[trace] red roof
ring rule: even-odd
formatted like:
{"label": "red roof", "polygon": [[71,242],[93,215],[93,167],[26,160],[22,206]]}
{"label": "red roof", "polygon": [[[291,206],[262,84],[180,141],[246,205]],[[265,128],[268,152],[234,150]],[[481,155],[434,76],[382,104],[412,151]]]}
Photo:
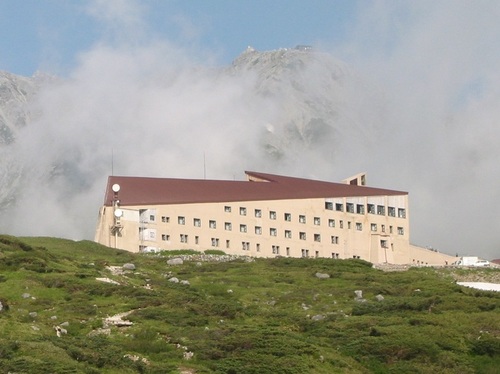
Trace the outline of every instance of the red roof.
{"label": "red roof", "polygon": [[112,190],[113,184],[118,184],[120,189],[116,196],[122,206],[139,205],[179,204],[196,203],[271,200],[317,198],[399,195],[408,195],[406,192],[339,183],[312,180],[246,171],[249,181],[205,180],[114,176],[109,176],[105,197],[104,205],[111,206],[116,194]]}

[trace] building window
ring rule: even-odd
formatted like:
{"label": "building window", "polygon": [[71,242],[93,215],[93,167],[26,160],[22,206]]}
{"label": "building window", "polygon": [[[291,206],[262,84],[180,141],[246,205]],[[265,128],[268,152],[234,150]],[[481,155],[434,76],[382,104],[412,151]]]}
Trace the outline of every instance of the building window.
{"label": "building window", "polygon": [[319,256],[319,251],[315,251],[315,257],[318,258]]}
{"label": "building window", "polygon": [[250,250],[250,243],[248,242],[242,242],[242,250]]}
{"label": "building window", "polygon": [[314,241],[317,242],[321,242],[321,235],[319,234],[314,234]]}
{"label": "building window", "polygon": [[209,223],[209,228],[214,229],[216,229],[216,221],[214,220],[210,220]]}
{"label": "building window", "polygon": [[231,212],[231,207],[229,206],[224,206],[224,212],[229,213]]}
{"label": "building window", "polygon": [[291,239],[292,237],[292,235],[291,230],[285,230],[284,235],[285,233],[285,238],[287,238]]}
{"label": "building window", "polygon": [[382,248],[388,248],[387,241],[388,240],[380,240],[380,244]]}
{"label": "building window", "polygon": [[341,211],[345,210],[343,208],[343,204],[341,203],[336,203],[335,206],[335,210],[337,211]]}
{"label": "building window", "polygon": [[302,249],[301,252],[302,257],[304,258],[309,257],[309,250],[307,249]]}
{"label": "building window", "polygon": [[286,256],[290,256],[290,248],[288,247],[286,247]]}
{"label": "building window", "polygon": [[314,225],[320,225],[320,217],[314,217]]}
{"label": "building window", "polygon": [[328,222],[328,226],[332,228],[336,227],[335,226],[335,220],[333,219],[329,219]]}
{"label": "building window", "polygon": [[346,212],[353,213],[354,213],[354,204],[352,203],[346,203]]}
{"label": "building window", "polygon": [[231,231],[232,229],[232,224],[229,222],[225,222],[225,225],[224,226],[226,231]]}
{"label": "building window", "polygon": [[388,207],[388,216],[395,217],[396,213],[396,211],[394,207]]}
{"label": "building window", "polygon": [[277,229],[275,228],[270,228],[270,236],[277,236]]}
{"label": "building window", "polygon": [[406,218],[406,210],[403,208],[398,208],[398,217],[401,218]]}
{"label": "building window", "polygon": [[391,224],[389,227],[390,234],[394,233],[393,232],[393,227]]}
{"label": "building window", "polygon": [[404,235],[404,231],[403,227],[398,227],[397,229],[398,235]]}
{"label": "building window", "polygon": [[229,249],[230,249],[230,240],[226,240],[226,248]]}
{"label": "building window", "polygon": [[195,236],[195,244],[198,245],[199,243],[199,236]]}
{"label": "building window", "polygon": [[259,252],[260,252],[260,243],[256,243],[256,251]]}
{"label": "building window", "polygon": [[375,214],[376,212],[375,205],[373,204],[367,204],[367,209],[369,214]]}
{"label": "building window", "polygon": [[163,223],[169,223],[170,219],[170,217],[166,216],[162,216],[161,218]]}
{"label": "building window", "polygon": [[185,217],[181,216],[178,216],[178,224],[183,225],[185,225]]}
{"label": "building window", "polygon": [[356,225],[356,230],[361,231],[362,231],[362,223],[357,222]]}
{"label": "building window", "polygon": [[332,258],[338,259],[339,257],[339,253],[332,253]]}
{"label": "building window", "polygon": [[385,232],[385,226],[383,223],[381,226],[381,230],[384,234]]}
{"label": "building window", "polygon": [[272,246],[272,253],[278,255],[279,255],[279,246],[273,245]]}
{"label": "building window", "polygon": [[331,202],[325,202],[325,209],[328,210],[333,210],[333,203]]}
{"label": "building window", "polygon": [[260,218],[262,217],[262,213],[261,209],[255,209],[255,216],[256,218]]}
{"label": "building window", "polygon": [[301,223],[305,224],[306,222],[306,216],[304,215],[299,215],[299,223]]}
{"label": "building window", "polygon": [[291,221],[291,214],[289,213],[284,213],[284,220],[287,221]]}
{"label": "building window", "polygon": [[162,240],[165,241],[170,241],[170,235],[164,234],[162,234]]}
{"label": "building window", "polygon": [[357,204],[356,207],[356,213],[359,214],[364,214],[365,212],[365,208],[364,204]]}
{"label": "building window", "polygon": [[156,221],[155,220],[155,215],[150,215],[149,217],[149,221],[152,222]]}
{"label": "building window", "polygon": [[255,229],[255,234],[260,235],[262,234],[262,227],[258,226],[256,226]]}
{"label": "building window", "polygon": [[184,234],[180,234],[180,242],[183,243],[188,243],[188,235]]}
{"label": "building window", "polygon": [[340,220],[339,223],[340,228],[343,229],[343,220]]}
{"label": "building window", "polygon": [[269,218],[272,220],[276,220],[276,212],[274,211],[270,211],[269,214]]}
{"label": "building window", "polygon": [[247,232],[247,225],[245,224],[240,224],[240,232],[245,233]]}
{"label": "building window", "polygon": [[346,228],[351,229],[351,221],[348,221],[347,224],[348,227]]}
{"label": "building window", "polygon": [[244,207],[240,207],[239,209],[240,215],[245,216],[246,216],[247,212],[246,208]]}
{"label": "building window", "polygon": [[331,236],[331,243],[334,244],[338,244],[339,242],[339,237],[337,236]]}
{"label": "building window", "polygon": [[195,227],[201,227],[201,219],[197,218],[194,218],[193,223]]}
{"label": "building window", "polygon": [[381,205],[377,205],[377,215],[385,215],[385,206]]}
{"label": "building window", "polygon": [[211,243],[212,247],[219,247],[219,238],[211,238]]}
{"label": "building window", "polygon": [[306,240],[306,233],[304,232],[300,232],[299,235],[299,239],[302,240]]}
{"label": "building window", "polygon": [[377,230],[377,224],[373,223],[372,223],[370,227],[371,227],[371,231],[376,232]]}

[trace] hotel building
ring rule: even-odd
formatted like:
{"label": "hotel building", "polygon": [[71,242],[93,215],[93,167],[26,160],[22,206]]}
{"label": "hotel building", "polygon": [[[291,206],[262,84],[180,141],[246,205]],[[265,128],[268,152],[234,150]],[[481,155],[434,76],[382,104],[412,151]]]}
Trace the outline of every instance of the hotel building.
{"label": "hotel building", "polygon": [[410,245],[408,192],[366,187],[364,174],[359,174],[340,183],[335,183],[246,171],[247,181],[198,180],[110,176],[106,190],[104,204],[100,209],[95,241],[111,247],[124,249],[133,252],[148,252],[164,250],[191,249],[199,251],[217,249],[229,254],[245,255],[257,257],[322,257],[339,259],[358,258],[375,263],[412,264],[443,264],[454,257]]}

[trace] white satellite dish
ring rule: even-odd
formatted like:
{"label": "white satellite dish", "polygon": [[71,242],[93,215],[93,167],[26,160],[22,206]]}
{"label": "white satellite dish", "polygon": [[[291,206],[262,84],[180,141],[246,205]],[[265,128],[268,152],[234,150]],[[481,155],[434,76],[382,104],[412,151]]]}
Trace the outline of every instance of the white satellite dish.
{"label": "white satellite dish", "polygon": [[119,218],[123,216],[123,211],[120,209],[116,209],[114,212],[114,216],[117,218]]}
{"label": "white satellite dish", "polygon": [[112,186],[112,190],[116,193],[120,191],[120,185],[118,184],[113,184]]}

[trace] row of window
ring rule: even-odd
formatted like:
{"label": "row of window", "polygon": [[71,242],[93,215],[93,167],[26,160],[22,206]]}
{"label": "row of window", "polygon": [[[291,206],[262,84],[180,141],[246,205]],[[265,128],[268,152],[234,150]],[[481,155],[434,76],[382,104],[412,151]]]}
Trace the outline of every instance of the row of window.
{"label": "row of window", "polygon": [[[346,203],[344,208],[344,203],[325,202],[325,209],[330,210],[341,211],[341,212],[345,211],[349,213],[365,214],[365,205],[363,204]],[[386,215],[386,208],[384,205],[366,204],[366,210],[369,214]],[[396,213],[398,218],[406,218],[406,208],[397,208],[390,206],[387,209],[387,215],[392,217],[396,217]]]}
{"label": "row of window", "polygon": [[[245,224],[239,224],[239,231],[242,233],[248,233],[248,226]],[[232,222],[224,222],[224,229],[227,231],[232,231]],[[195,217],[192,224],[196,227],[201,227],[201,219]],[[217,229],[217,224],[215,220],[209,220],[209,228],[213,229]],[[262,235],[262,226],[255,226],[254,230],[256,235]],[[363,224],[357,221],[355,225],[357,231],[363,231]],[[374,232],[378,231],[378,226],[375,222],[370,225],[370,230]],[[277,228],[270,228],[269,236],[277,236]],[[178,220],[178,224],[185,225],[185,217],[179,215]],[[329,218],[328,223],[329,227],[335,228],[335,220]],[[285,230],[284,234],[286,238],[292,238],[291,230]],[[398,227],[397,231],[399,235],[403,235],[404,231],[403,227]],[[344,227],[343,220],[339,220],[339,226],[341,229]],[[386,232],[385,225],[383,224],[379,226],[381,227],[381,232]],[[320,218],[315,216],[315,225],[317,217],[317,224],[320,225]],[[347,223],[348,229],[351,229],[351,223],[349,220]],[[389,226],[390,230],[390,233],[393,233],[393,226]],[[300,235],[302,240],[302,234],[306,234],[301,232]]]}
{"label": "row of window", "polygon": [[[365,205],[363,204],[346,203],[345,205],[341,203],[325,202],[325,210],[345,211],[349,213],[365,214]],[[384,205],[366,204],[366,210],[369,214],[386,215],[386,208]],[[387,209],[387,216],[396,217],[396,213],[398,218],[406,218],[406,209],[389,206]],[[292,213],[284,213],[283,220],[290,222],[292,221]],[[262,217],[262,209],[254,209],[254,215],[257,219]],[[273,220],[277,219],[277,211],[269,211],[269,219]],[[306,215],[298,215],[298,222],[305,224],[306,222]],[[240,215],[245,216],[247,215],[247,207],[240,207],[239,210]],[[314,217],[313,220],[314,225],[321,225],[321,217]],[[166,216],[162,216],[162,223],[170,223],[170,217]],[[179,215],[178,220],[178,224],[185,224],[185,218]],[[194,218],[194,225],[199,227],[201,224],[201,219]],[[224,212],[231,212],[231,206],[224,206]],[[155,221],[155,216],[150,214],[149,219],[150,223]],[[334,220],[329,219],[328,223],[330,227],[334,227]],[[209,226],[215,228],[215,221],[209,221]]]}
{"label": "row of window", "polygon": [[[182,243],[187,244],[189,236],[186,234],[180,234],[179,240],[181,244]],[[330,238],[331,244],[339,244],[339,236],[331,236]],[[211,243],[213,247],[219,247],[219,238],[211,238]],[[169,234],[161,234],[162,241],[170,241],[171,239]],[[321,234],[314,234],[314,241],[321,242]],[[301,232],[299,236],[301,240],[306,240],[306,233]],[[198,245],[200,240],[199,236],[194,236],[194,244]],[[226,248],[229,248],[230,241],[226,239]],[[150,239],[151,240],[155,240],[155,237],[143,238],[146,240]]]}

